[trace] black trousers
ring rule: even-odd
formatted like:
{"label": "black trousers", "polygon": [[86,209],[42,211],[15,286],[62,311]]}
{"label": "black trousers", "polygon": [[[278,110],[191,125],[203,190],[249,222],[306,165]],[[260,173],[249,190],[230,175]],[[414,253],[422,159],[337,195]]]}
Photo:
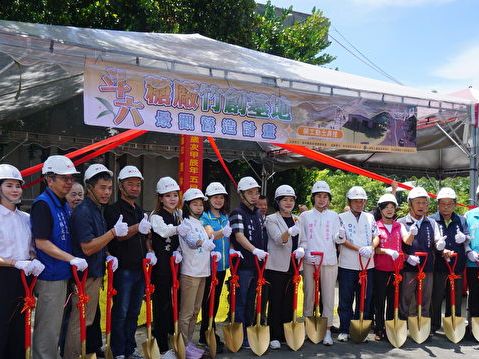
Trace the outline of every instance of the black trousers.
{"label": "black trousers", "polygon": [[467,267],[466,271],[469,290],[468,303],[469,316],[473,317],[479,317],[479,281],[478,276],[479,272],[479,268]]}
{"label": "black trousers", "polygon": [[[375,332],[377,333],[385,331],[385,312],[386,314],[386,320],[392,320],[394,317],[394,272],[389,272],[377,270],[374,270],[373,275],[373,285],[374,291],[373,295],[375,326]],[[387,304],[387,310],[384,309]]]}
{"label": "black trousers", "polygon": [[[446,301],[445,314],[446,317],[451,315],[450,286],[448,278],[447,279],[448,273],[444,272],[434,272],[433,277],[433,289],[431,301],[431,330],[437,330],[441,328],[441,314],[442,304],[445,296]],[[463,279],[455,279],[455,288],[456,292],[455,296],[456,304],[455,308],[457,316],[461,316],[462,298]]]}
{"label": "black trousers", "polygon": [[[202,302],[202,318],[201,322],[200,335],[200,342],[206,342],[205,333],[207,331],[208,327],[209,300],[211,276],[206,278],[205,284],[205,288],[203,297]],[[226,273],[226,271],[217,272],[217,277],[218,283],[216,287],[215,293],[214,308],[214,317],[215,319],[218,310],[221,293]],[[213,327],[216,332],[216,328],[215,321],[213,319]]]}
{"label": "black trousers", "polygon": [[101,350],[103,344],[102,340],[101,321],[101,315],[100,308],[99,304],[98,304],[94,320],[90,326],[87,326],[86,331],[87,338],[86,345],[86,353],[95,353]]}
{"label": "black trousers", "polygon": [[[161,354],[169,349],[168,336],[173,334],[174,330],[172,311],[172,298],[171,294],[172,288],[172,281],[170,272],[169,273],[161,274],[152,276],[152,282],[155,286],[155,290],[152,297],[153,302],[153,334],[157,340]],[[178,289],[178,307],[180,302],[179,295],[180,291]]]}
{"label": "black trousers", "polygon": [[268,324],[270,328],[270,340],[277,340],[281,342],[285,341],[283,324],[292,321],[292,314],[293,310],[292,307],[294,290],[294,286],[292,281],[293,277],[291,273],[287,272],[282,272],[271,270],[265,270],[265,279],[270,283],[269,288]]}
{"label": "black trousers", "polygon": [[21,312],[23,305],[24,288],[22,284],[19,270],[15,268],[4,267],[0,267],[0,281],[3,289],[0,298],[0,358],[11,359],[25,359],[24,336],[24,316]]}

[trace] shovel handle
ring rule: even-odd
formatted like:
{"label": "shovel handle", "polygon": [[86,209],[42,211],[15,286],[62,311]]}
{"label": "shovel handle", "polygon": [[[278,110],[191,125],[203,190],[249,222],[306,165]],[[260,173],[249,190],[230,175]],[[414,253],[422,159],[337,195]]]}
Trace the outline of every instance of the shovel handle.
{"label": "shovel handle", "polygon": [[313,279],[314,277],[315,284],[314,301],[314,305],[315,307],[319,305],[320,295],[319,291],[320,279],[321,268],[324,257],[324,252],[317,251],[313,251],[309,253],[312,256],[318,256],[320,257],[320,261],[318,265],[314,264],[313,263],[314,268]]}
{"label": "shovel handle", "polygon": [[80,330],[80,340],[83,344],[86,340],[86,310],[85,306],[87,306],[88,298],[85,294],[85,287],[86,281],[88,274],[88,267],[83,272],[81,280],[78,274],[78,270],[77,266],[73,265],[72,267],[72,271],[75,283],[77,287],[77,294],[79,298],[78,303],[79,316]]}
{"label": "shovel handle", "polygon": [[36,303],[36,299],[33,295],[33,288],[35,287],[37,280],[37,276],[33,276],[30,286],[27,281],[27,277],[24,271],[22,269],[20,272],[21,276],[21,280],[23,285],[25,294],[24,299],[24,305],[21,312],[25,312],[25,317],[24,324],[25,334],[24,343],[26,351],[31,347],[31,315],[32,311],[35,307]]}
{"label": "shovel handle", "polygon": [[452,265],[449,263],[445,257],[444,259],[449,272],[448,278],[450,283],[450,302],[451,306],[455,306],[456,302],[455,293],[455,280],[460,278],[461,276],[455,274],[455,270],[458,260],[458,253],[454,253],[450,255],[450,258],[454,258],[454,261]]}
{"label": "shovel handle", "polygon": [[151,274],[153,266],[150,263],[150,259],[144,257],[143,262],[143,267],[145,286],[145,292],[146,314],[146,327],[149,328],[151,327],[152,318],[151,297],[154,291],[154,287],[151,283]]}
{"label": "shovel handle", "polygon": [[218,265],[216,260],[217,256],[213,255],[212,257],[211,255],[211,281],[210,285],[209,302],[209,308],[208,313],[210,319],[214,316],[214,310],[215,296],[217,281],[217,267]]}
{"label": "shovel handle", "polygon": [[417,298],[417,305],[420,306],[422,305],[422,285],[424,277],[424,268],[427,262],[428,258],[428,252],[415,252],[415,255],[419,257],[424,257],[424,262],[419,265],[417,279],[418,283]]}
{"label": "shovel handle", "polygon": [[361,269],[359,274],[360,290],[360,305],[359,307],[360,313],[364,313],[365,299],[367,287],[368,270],[367,268],[370,262],[371,258],[370,256],[367,261],[365,267],[363,264],[362,257],[359,253],[358,256]]}
{"label": "shovel handle", "polygon": [[262,302],[262,286],[267,283],[264,279],[264,271],[266,267],[268,256],[266,256],[263,260],[261,264],[256,256],[254,256],[255,264],[257,271],[258,277],[257,281],[256,296],[256,315],[260,315],[261,314]]}
{"label": "shovel handle", "polygon": [[404,253],[400,252],[398,257],[397,259],[393,261],[394,269],[394,308],[395,310],[399,308],[399,292],[400,282],[402,281],[402,277],[400,273],[400,263],[404,261]]}
{"label": "shovel handle", "polygon": [[294,286],[293,301],[292,306],[293,304],[293,311],[297,311],[297,305],[298,287],[301,280],[301,277],[299,273],[299,269],[301,266],[303,262],[303,258],[297,260],[294,253],[291,253],[291,260],[293,268],[293,282]]}
{"label": "shovel handle", "polygon": [[234,313],[236,308],[236,287],[239,287],[239,283],[238,278],[239,280],[237,273],[241,258],[237,253],[233,253],[235,254],[230,254],[229,258],[230,268],[231,279],[230,280],[230,313]]}
{"label": "shovel handle", "polygon": [[117,293],[113,285],[113,279],[114,275],[113,268],[113,264],[111,261],[107,262],[107,287],[106,310],[106,318],[105,333],[107,334],[111,333],[111,317],[112,299]]}
{"label": "shovel handle", "polygon": [[171,291],[172,297],[172,310],[173,322],[177,322],[178,320],[178,293],[179,283],[177,275],[178,274],[179,264],[175,262],[175,257],[171,255],[170,260],[170,267],[172,275],[172,287]]}

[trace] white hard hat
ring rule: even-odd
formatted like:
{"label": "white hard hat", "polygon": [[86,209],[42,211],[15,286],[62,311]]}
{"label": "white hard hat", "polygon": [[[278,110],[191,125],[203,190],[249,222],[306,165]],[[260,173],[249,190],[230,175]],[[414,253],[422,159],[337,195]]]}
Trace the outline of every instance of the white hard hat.
{"label": "white hard hat", "polygon": [[295,198],[296,200],[296,195],[294,190],[291,186],[287,185],[282,185],[278,187],[275,192],[275,199],[279,197],[286,196],[291,196]]}
{"label": "white hard hat", "polygon": [[120,171],[118,176],[118,180],[121,181],[130,178],[139,178],[143,181],[143,177],[141,173],[138,169],[137,167],[128,165],[128,166],[123,167]]}
{"label": "white hard hat", "polygon": [[5,180],[9,179],[13,180],[17,180],[23,184],[24,184],[24,181],[20,172],[17,168],[9,164],[0,164],[0,180]]}
{"label": "white hard hat", "polygon": [[161,195],[164,194],[175,191],[179,191],[180,189],[179,185],[178,184],[173,178],[169,177],[161,177],[157,183],[156,188],[156,192]]}
{"label": "white hard hat", "polygon": [[244,177],[239,180],[237,188],[238,193],[241,191],[245,191],[254,188],[260,188],[259,184],[256,181],[253,177],[247,176],[248,177]]}
{"label": "white hard hat", "polygon": [[222,194],[224,195],[228,195],[228,194],[224,186],[219,182],[212,182],[207,186],[205,191],[205,195],[209,197],[216,195]]}
{"label": "white hard hat", "polygon": [[70,175],[79,174],[71,160],[65,156],[59,155],[52,155],[47,158],[43,165],[42,170],[42,174],[53,173],[59,175]]}
{"label": "white hard hat", "polygon": [[347,193],[346,197],[351,200],[356,199],[360,199],[367,200],[367,195],[363,187],[359,186],[352,186]]}
{"label": "white hard hat", "polygon": [[86,182],[96,175],[100,173],[107,173],[111,176],[113,176],[113,172],[108,169],[107,167],[102,164],[94,164],[89,166],[85,172],[84,177],[84,181]]}
{"label": "white hard hat", "polygon": [[207,196],[206,198],[203,193],[200,189],[194,188],[190,188],[184,193],[183,198],[183,203],[191,201],[195,199],[199,199],[200,198],[204,200],[205,201],[207,200]]}
{"label": "white hard hat", "polygon": [[408,201],[413,199],[422,197],[429,198],[429,196],[426,190],[422,187],[413,187],[415,188],[411,189],[407,197],[407,199]]}
{"label": "white hard hat", "polygon": [[446,198],[453,199],[457,199],[456,193],[455,192],[452,188],[448,187],[445,187],[441,188],[437,195],[436,199],[438,200]]}
{"label": "white hard hat", "polygon": [[383,194],[378,200],[377,204],[379,205],[383,203],[391,202],[392,203],[396,206],[398,206],[398,204],[396,198],[393,194],[389,193],[385,194]]}
{"label": "white hard hat", "polygon": [[327,193],[331,195],[331,191],[329,186],[327,182],[323,181],[319,181],[315,182],[311,190],[312,195],[313,194],[321,192]]}

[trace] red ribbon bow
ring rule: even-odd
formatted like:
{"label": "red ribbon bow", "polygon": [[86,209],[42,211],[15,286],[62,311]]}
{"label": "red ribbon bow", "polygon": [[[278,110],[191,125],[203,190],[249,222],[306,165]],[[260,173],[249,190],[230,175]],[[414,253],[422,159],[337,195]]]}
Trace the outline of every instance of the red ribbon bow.
{"label": "red ribbon bow", "polygon": [[402,282],[403,278],[401,274],[394,274],[394,285],[397,286]]}
{"label": "red ribbon bow", "polygon": [[24,297],[24,305],[21,311],[21,313],[23,313],[27,310],[29,309],[32,310],[35,308],[36,304],[36,300],[34,296],[33,295],[29,295],[29,296]]}
{"label": "red ribbon bow", "polygon": [[237,287],[241,286],[239,284],[239,275],[235,274],[233,275],[231,275],[230,282],[230,283],[236,287]]}
{"label": "red ribbon bow", "polygon": [[148,284],[145,289],[145,293],[150,294],[150,295],[154,293],[155,287],[153,284]]}
{"label": "red ribbon bow", "polygon": [[420,281],[424,280],[426,277],[426,273],[421,271],[421,273],[420,271],[417,275],[417,280]]}
{"label": "red ribbon bow", "polygon": [[300,283],[301,279],[301,276],[299,275],[293,275],[292,281],[295,285]]}

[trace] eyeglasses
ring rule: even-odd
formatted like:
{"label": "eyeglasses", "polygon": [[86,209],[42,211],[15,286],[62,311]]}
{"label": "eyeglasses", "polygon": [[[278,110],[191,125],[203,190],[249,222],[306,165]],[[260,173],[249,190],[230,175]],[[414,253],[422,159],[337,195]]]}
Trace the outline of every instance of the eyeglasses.
{"label": "eyeglasses", "polygon": [[75,180],[76,179],[72,176],[60,175],[56,175],[55,178],[59,179],[63,182],[67,183],[68,182],[74,182]]}

